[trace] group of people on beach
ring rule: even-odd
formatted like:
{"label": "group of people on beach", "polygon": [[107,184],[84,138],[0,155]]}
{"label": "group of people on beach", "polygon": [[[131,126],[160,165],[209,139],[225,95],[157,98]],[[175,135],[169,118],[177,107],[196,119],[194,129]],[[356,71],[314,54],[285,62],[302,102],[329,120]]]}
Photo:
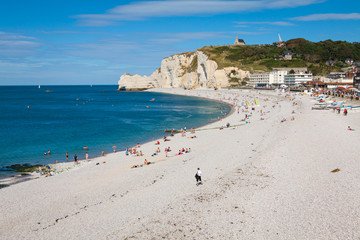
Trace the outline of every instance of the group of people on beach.
{"label": "group of people on beach", "polygon": [[46,177],[53,176],[54,174],[54,172],[52,170],[50,165],[46,165],[44,168],[44,169],[40,166],[38,167],[38,171],[40,175],[40,177]]}

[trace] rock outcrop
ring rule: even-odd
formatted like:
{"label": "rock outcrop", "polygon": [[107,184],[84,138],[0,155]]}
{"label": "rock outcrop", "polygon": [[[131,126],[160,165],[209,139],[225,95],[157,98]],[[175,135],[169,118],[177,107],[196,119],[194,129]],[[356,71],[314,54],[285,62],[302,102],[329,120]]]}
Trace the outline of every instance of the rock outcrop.
{"label": "rock outcrop", "polygon": [[119,89],[134,90],[141,90],[158,87],[163,88],[182,88],[186,89],[205,88],[220,88],[229,86],[234,79],[238,79],[241,80],[249,76],[249,72],[235,67],[231,67],[220,69],[218,69],[218,65],[215,61],[209,60],[208,56],[200,51],[195,52],[174,55],[163,59],[161,63],[161,67],[154,72],[151,76],[144,76],[124,74],[119,81]]}
{"label": "rock outcrop", "polygon": [[158,68],[151,76],[145,76],[125,74],[121,76],[119,81],[118,82],[119,86],[119,90],[134,91],[138,91],[145,90],[147,89],[160,87],[159,84],[158,79],[160,79],[159,70]]}

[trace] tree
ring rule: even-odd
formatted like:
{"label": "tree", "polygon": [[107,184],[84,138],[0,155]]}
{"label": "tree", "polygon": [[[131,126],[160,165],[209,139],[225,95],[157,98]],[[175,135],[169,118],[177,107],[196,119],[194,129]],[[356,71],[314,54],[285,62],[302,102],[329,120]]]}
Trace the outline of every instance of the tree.
{"label": "tree", "polygon": [[289,74],[295,74],[295,72],[292,68],[289,72]]}

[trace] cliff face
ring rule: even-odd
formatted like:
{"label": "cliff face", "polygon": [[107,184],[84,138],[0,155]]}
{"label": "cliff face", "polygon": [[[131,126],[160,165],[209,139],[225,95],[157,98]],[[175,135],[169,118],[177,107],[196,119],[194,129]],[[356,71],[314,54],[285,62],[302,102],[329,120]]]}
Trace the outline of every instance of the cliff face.
{"label": "cliff face", "polygon": [[118,82],[119,86],[119,90],[121,90],[124,88],[128,91],[132,91],[143,90],[147,89],[160,87],[159,84],[158,79],[161,79],[160,74],[158,69],[150,76],[145,76],[135,75],[125,74],[121,76],[119,81]]}
{"label": "cliff face", "polygon": [[124,74],[119,81],[119,89],[124,87],[128,90],[140,90],[158,87],[163,88],[183,88],[187,89],[202,88],[216,88],[230,86],[229,80],[232,78],[237,78],[242,79],[250,74],[250,73],[237,68],[231,68],[218,69],[218,65],[215,61],[209,60],[207,55],[200,51],[197,52],[180,54],[174,55],[163,59],[161,63],[161,68],[157,70],[149,77],[136,75],[132,76],[128,74]]}

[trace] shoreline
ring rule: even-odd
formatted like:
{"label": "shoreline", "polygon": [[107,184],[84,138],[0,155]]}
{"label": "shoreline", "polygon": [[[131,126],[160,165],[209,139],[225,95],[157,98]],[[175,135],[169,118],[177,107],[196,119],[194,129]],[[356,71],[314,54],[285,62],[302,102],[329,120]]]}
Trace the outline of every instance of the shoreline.
{"label": "shoreline", "polygon": [[[346,117],[327,111],[312,111],[310,96],[267,94],[255,91],[200,92],[205,97],[223,98],[240,106],[240,113],[234,112],[222,120],[210,124],[202,131],[184,136],[177,134],[168,142],[160,141],[161,152],[156,156],[150,156],[158,147],[154,141],[141,145],[144,157],[126,156],[122,153],[110,154],[79,168],[45,179],[38,179],[14,185],[0,190],[1,211],[4,217],[0,219],[0,238],[12,239],[27,238],[43,239],[52,236],[67,239],[242,239],[352,239],[360,237],[359,223],[360,209],[358,185],[360,168],[354,144],[359,141],[360,115],[350,114]],[[194,177],[197,167],[203,172],[203,185],[197,186]],[[176,156],[177,151],[183,147],[191,148],[191,152]],[[144,158],[153,163],[136,169],[130,167],[144,162]],[[170,156],[166,157],[163,149],[171,146]],[[347,131],[348,124],[358,131]],[[250,102],[248,109],[241,103]],[[224,127],[228,121],[231,127]],[[200,91],[191,91],[195,95]],[[259,104],[255,105],[255,97]]]}
{"label": "shoreline", "polygon": [[[123,155],[125,152],[125,150],[121,151],[104,153],[106,154],[103,156],[100,154],[90,158],[86,162],[86,159],[79,159],[79,164],[75,166],[74,160],[70,161],[55,163],[49,163],[42,166],[42,168],[46,168],[48,164],[54,172],[54,174],[59,174],[63,173],[65,168],[68,171],[74,168],[84,167],[89,162],[98,160],[100,158],[108,156],[112,154],[122,153]],[[0,189],[14,185],[19,183],[36,179],[43,177],[44,176],[39,176],[39,172],[23,172],[11,171],[14,172],[10,175],[2,177],[0,175]],[[203,97],[178,93],[170,93],[165,91],[161,91],[161,89],[151,89],[147,92],[154,92],[172,95],[185,96],[195,97],[228,105],[230,107],[230,111],[226,114],[225,114],[223,118],[225,118],[231,115],[236,111],[233,105],[224,101]],[[200,128],[222,120],[221,117],[220,119],[210,122],[200,125],[195,129]],[[140,141],[139,142],[141,145],[150,143],[150,142],[163,140],[162,138],[154,139],[153,140],[145,141],[144,142]],[[164,132],[164,136],[169,136],[170,134]],[[134,142],[134,146],[136,145]]]}

